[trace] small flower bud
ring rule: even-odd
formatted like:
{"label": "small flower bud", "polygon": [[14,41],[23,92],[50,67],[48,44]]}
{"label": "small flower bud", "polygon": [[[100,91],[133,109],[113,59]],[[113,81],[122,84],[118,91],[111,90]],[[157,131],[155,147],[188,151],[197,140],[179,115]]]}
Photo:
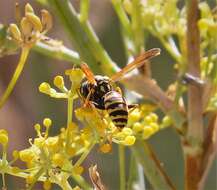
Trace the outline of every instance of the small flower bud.
{"label": "small flower bud", "polygon": [[32,161],[32,160],[34,157],[34,152],[32,150],[28,149],[25,149],[19,152],[20,161],[21,160],[24,162],[28,162]]}
{"label": "small flower bud", "polygon": [[152,122],[148,125],[150,125],[154,131],[155,132],[159,130],[159,126],[156,122]]}
{"label": "small flower bud", "polygon": [[30,13],[34,13],[34,11],[32,7],[28,2],[25,6],[25,14]]}
{"label": "small flower bud", "polygon": [[50,95],[50,92],[51,88],[49,84],[49,83],[44,82],[40,84],[39,89],[40,92],[43,93]]}
{"label": "small flower bud", "polygon": [[157,122],[158,119],[158,115],[153,112],[148,115],[152,118],[152,122]]}
{"label": "small flower bud", "polygon": [[12,153],[14,159],[18,159],[19,157],[19,152],[16,150],[15,149]]}
{"label": "small flower bud", "polygon": [[6,130],[2,129],[1,131],[0,129],[0,144],[3,144],[1,145],[6,146],[8,142],[8,134]]}
{"label": "small flower bud", "polygon": [[33,27],[31,23],[32,22],[28,22],[30,21],[25,17],[23,17],[20,24],[21,28],[21,30],[24,36],[30,36],[32,32]]}
{"label": "small flower bud", "polygon": [[164,128],[169,126],[172,125],[172,120],[169,116],[165,116],[162,120],[161,128]]}
{"label": "small flower bud", "polygon": [[41,18],[43,19],[41,19],[43,27],[45,28],[43,29],[47,31],[50,30],[52,28],[53,22],[51,14],[46,10],[44,8],[41,12]]}
{"label": "small flower bud", "polygon": [[141,132],[142,130],[143,132],[143,125],[141,123],[137,122],[133,125],[133,131],[137,133]]}
{"label": "small flower bud", "polygon": [[41,32],[43,28],[42,25],[42,24],[39,17],[32,13],[26,13],[26,17],[33,26],[35,30]]}
{"label": "small flower bud", "polygon": [[57,76],[55,77],[53,82],[55,86],[61,89],[64,87],[64,80],[62,76]]}
{"label": "small flower bud", "polygon": [[124,127],[122,131],[123,134],[127,136],[132,134],[133,133],[131,129],[127,127]]}
{"label": "small flower bud", "polygon": [[21,34],[21,33],[17,25],[15,24],[10,24],[9,29],[9,31],[14,39],[18,41],[22,41]]}
{"label": "small flower bud", "polygon": [[107,143],[105,145],[104,143],[101,147],[100,145],[100,151],[104,153],[106,153],[110,152],[112,148],[111,145],[112,144]]}
{"label": "small flower bud", "polygon": [[143,130],[143,137],[144,139],[148,139],[154,132],[154,129],[150,126],[145,126]]}
{"label": "small flower bud", "polygon": [[43,189],[46,190],[50,190],[51,188],[51,184],[50,180],[46,179],[48,180],[44,181],[43,185]]}
{"label": "small flower bud", "polygon": [[43,125],[46,127],[50,127],[52,124],[52,120],[49,118],[45,118],[43,121]]}
{"label": "small flower bud", "polygon": [[133,145],[134,144],[136,140],[135,136],[130,135],[128,136],[127,136],[124,140],[123,144],[129,146]]}

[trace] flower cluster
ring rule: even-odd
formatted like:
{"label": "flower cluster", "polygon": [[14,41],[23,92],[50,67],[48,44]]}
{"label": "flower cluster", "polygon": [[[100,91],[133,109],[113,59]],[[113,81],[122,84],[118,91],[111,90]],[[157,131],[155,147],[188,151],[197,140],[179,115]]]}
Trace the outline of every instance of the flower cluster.
{"label": "flower cluster", "polygon": [[18,25],[16,24],[10,24],[9,28],[9,32],[13,40],[15,40],[21,47],[25,46],[29,48],[30,48],[38,41],[42,38],[42,36],[46,34],[48,30],[50,30],[52,26],[52,18],[50,14],[47,10],[41,10],[41,20],[34,12],[34,10],[30,4],[26,4],[25,9],[25,16],[20,19],[20,23]]}
{"label": "flower cluster", "polygon": [[[186,23],[184,15],[185,10],[179,10],[177,6],[177,2],[178,0],[167,1],[161,0],[149,0],[145,1],[142,1],[141,6],[142,12],[143,26],[144,28],[149,30],[152,34],[156,35],[160,33],[160,36],[164,36],[167,37],[171,35],[172,34],[177,34],[181,36],[185,34],[186,27]],[[132,8],[132,2],[128,0],[124,0],[123,4],[127,13],[131,15],[133,11]]]}

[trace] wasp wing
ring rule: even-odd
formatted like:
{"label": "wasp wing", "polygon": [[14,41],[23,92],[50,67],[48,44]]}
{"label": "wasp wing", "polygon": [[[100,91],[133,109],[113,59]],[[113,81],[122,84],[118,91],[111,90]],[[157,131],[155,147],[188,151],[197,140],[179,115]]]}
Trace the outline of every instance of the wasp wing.
{"label": "wasp wing", "polygon": [[137,57],[134,61],[130,63],[121,70],[113,75],[111,78],[112,81],[117,81],[121,79],[125,74],[133,70],[133,69],[141,67],[146,61],[160,54],[160,49],[158,48],[155,48],[151,49],[143,53]]}
{"label": "wasp wing", "polygon": [[81,66],[81,68],[85,75],[87,79],[90,83],[95,85],[96,83],[96,81],[94,75],[87,64],[86,63],[82,63]]}

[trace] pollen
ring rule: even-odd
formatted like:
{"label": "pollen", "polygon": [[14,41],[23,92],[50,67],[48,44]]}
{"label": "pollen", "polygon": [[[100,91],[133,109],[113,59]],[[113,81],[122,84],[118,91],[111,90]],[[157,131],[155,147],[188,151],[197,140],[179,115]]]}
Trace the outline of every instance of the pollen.
{"label": "pollen", "polygon": [[0,129],[0,142],[3,146],[7,145],[8,141],[8,135],[7,131],[2,129],[1,131]]}

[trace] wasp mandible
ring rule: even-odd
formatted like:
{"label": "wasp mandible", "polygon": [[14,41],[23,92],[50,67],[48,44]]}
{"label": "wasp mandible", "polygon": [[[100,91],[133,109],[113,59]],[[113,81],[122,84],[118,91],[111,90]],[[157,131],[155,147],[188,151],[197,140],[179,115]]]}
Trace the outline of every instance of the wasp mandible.
{"label": "wasp mandible", "polygon": [[160,48],[154,48],[145,52],[140,55],[133,61],[111,77],[104,76],[98,75],[94,75],[90,69],[87,64],[83,63],[81,64],[81,68],[84,73],[86,77],[82,80],[79,92],[82,97],[85,101],[85,105],[89,103],[98,109],[107,111],[112,121],[117,128],[120,129],[124,128],[127,124],[128,120],[129,109],[134,106],[128,105],[126,101],[121,92],[114,87],[114,83],[118,81],[127,73],[131,71],[136,68],[140,67],[145,64],[146,61],[160,54]]}

